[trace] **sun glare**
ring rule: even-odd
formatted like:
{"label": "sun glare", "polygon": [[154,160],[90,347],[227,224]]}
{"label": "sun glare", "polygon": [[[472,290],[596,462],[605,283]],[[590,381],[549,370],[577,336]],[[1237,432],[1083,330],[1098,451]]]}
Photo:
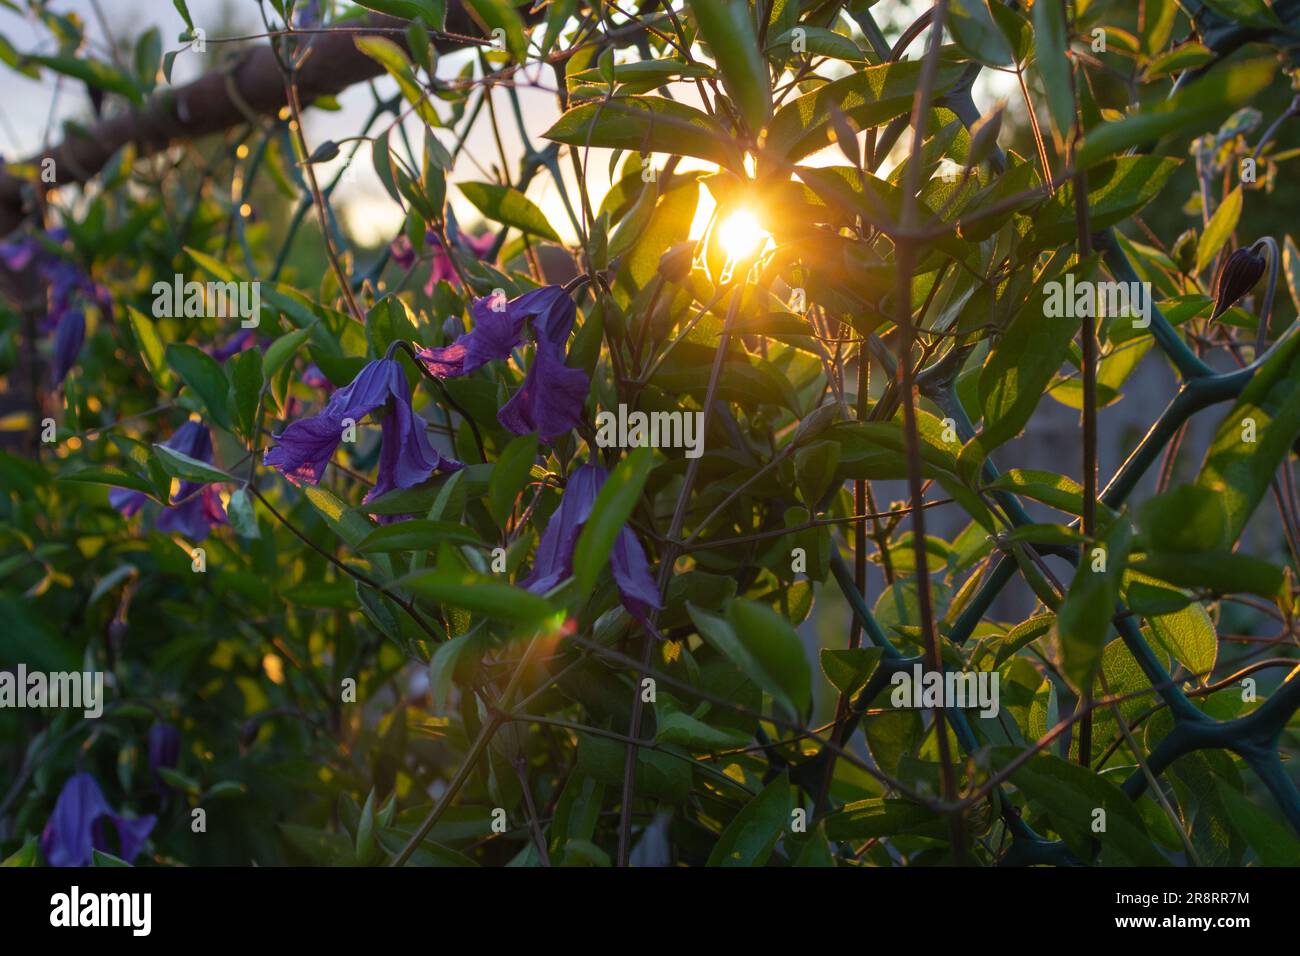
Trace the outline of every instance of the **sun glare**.
{"label": "sun glare", "polygon": [[747,210],[741,209],[731,213],[720,225],[718,235],[721,248],[730,260],[738,261],[747,259],[760,250],[769,235],[760,225],[755,216]]}

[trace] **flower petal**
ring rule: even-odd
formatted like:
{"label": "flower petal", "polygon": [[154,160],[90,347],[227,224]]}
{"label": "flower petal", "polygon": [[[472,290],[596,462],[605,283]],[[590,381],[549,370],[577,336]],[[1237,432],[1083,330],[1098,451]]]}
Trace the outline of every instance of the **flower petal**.
{"label": "flower petal", "polygon": [[519,582],[521,586],[534,593],[544,594],[572,573],[573,556],[582,526],[588,520],[597,495],[607,476],[603,469],[593,464],[586,464],[575,470],[567,484],[559,506],[551,516],[538,545],[530,574]]}
{"label": "flower petal", "polygon": [[505,428],[517,435],[537,432],[542,440],[549,442],[581,424],[583,410],[590,387],[588,376],[583,370],[570,368],[565,363],[560,349],[540,339],[534,360],[521,387],[498,414],[498,419]]}
{"label": "flower petal", "polygon": [[315,416],[294,422],[276,436],[277,446],[267,451],[263,463],[279,470],[292,482],[317,484],[343,436],[345,419],[356,422],[385,404],[392,395],[391,386],[394,374],[404,379],[400,365],[393,360],[381,359],[368,363],[348,386],[334,392],[323,410]]}

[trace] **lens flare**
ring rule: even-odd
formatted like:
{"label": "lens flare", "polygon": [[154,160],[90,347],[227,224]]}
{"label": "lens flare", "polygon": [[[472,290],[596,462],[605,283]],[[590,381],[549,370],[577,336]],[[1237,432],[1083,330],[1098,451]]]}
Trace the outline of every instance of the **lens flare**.
{"label": "lens flare", "polygon": [[749,210],[740,209],[729,214],[719,227],[718,238],[721,247],[728,259],[734,262],[746,260],[760,250],[769,237],[769,233],[761,227],[756,217]]}

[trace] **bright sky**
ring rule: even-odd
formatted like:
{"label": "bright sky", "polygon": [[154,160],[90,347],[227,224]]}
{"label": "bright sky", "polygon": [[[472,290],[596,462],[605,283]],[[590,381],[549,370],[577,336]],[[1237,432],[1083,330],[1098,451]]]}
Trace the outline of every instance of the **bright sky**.
{"label": "bright sky", "polygon": [[[50,78],[37,82],[7,71],[5,96],[0,101],[0,154],[11,159],[36,152],[47,139],[58,141],[60,120],[88,118],[89,104],[80,83],[64,81],[59,90]],[[371,167],[368,147],[363,147],[356,176],[340,184],[333,195],[352,235],[365,244],[391,239],[401,227],[402,213],[383,190]],[[161,29],[165,51],[181,46],[174,39],[184,26],[170,0],[97,0],[112,34],[132,37],[153,24]],[[309,110],[304,118],[309,149],[325,139],[342,139],[358,132],[374,103],[366,85],[358,85],[341,94],[339,112]],[[196,25],[209,24],[208,37],[256,32],[262,28],[253,0],[188,0]],[[558,116],[551,70],[529,69],[538,86],[518,85],[525,131],[535,143]],[[490,167],[499,163],[497,146],[487,122],[480,118],[453,173],[451,181],[491,180]],[[47,52],[37,44],[49,41],[43,29],[13,12],[0,8],[0,31],[19,52]],[[575,237],[554,183],[545,175],[538,175],[528,193],[567,242]],[[522,143],[505,90],[493,94],[504,148],[515,175]],[[68,0],[50,5],[60,13],[80,15],[99,55],[106,53],[105,32],[93,0]],[[211,43],[206,57],[186,51],[177,58],[172,80],[182,84],[215,64],[220,45]],[[609,152],[591,149],[587,165],[588,189],[597,205],[609,186]],[[984,108],[1014,92],[1014,82],[986,70],[975,90],[977,104]],[[888,23],[891,16],[907,20],[924,4],[919,0],[882,0],[872,9],[880,22]],[[479,215],[453,186],[448,193],[459,222],[471,230]],[[473,53],[457,53],[442,58],[437,71],[441,77],[455,77]],[[841,162],[834,147],[806,160],[814,165]],[[397,87],[387,76],[377,82],[381,95],[390,96]],[[692,86],[673,93],[685,102],[699,104]],[[701,231],[710,211],[706,194],[695,227]],[[420,139],[418,120],[410,119],[407,128],[417,149]],[[561,164],[574,197],[571,164]],[[450,130],[438,133],[448,147],[453,143]],[[325,176],[332,179],[333,168],[327,164]],[[693,168],[688,160],[678,168]],[[637,58],[634,50],[623,56]]]}

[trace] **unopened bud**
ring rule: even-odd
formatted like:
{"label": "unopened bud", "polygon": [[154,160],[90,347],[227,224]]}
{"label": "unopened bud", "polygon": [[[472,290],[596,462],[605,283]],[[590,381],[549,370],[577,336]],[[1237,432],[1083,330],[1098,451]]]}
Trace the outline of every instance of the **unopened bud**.
{"label": "unopened bud", "polygon": [[658,272],[667,282],[676,283],[683,281],[691,271],[693,258],[695,253],[695,241],[688,240],[674,245],[661,256],[658,267]]}
{"label": "unopened bud", "polygon": [[1264,273],[1267,265],[1265,257],[1251,248],[1237,248],[1227,258],[1216,282],[1216,298],[1211,318],[1217,318],[1248,293],[1256,284]]}

